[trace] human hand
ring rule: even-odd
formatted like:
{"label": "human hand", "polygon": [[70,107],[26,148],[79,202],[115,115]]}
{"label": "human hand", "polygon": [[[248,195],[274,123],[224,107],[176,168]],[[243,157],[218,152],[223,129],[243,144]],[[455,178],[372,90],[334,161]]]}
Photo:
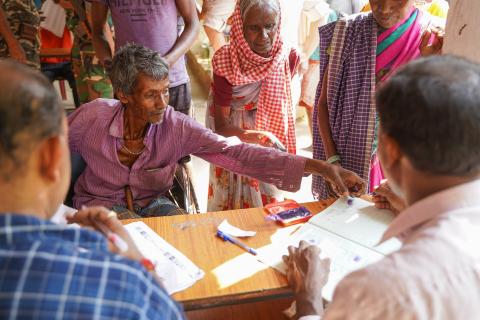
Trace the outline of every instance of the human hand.
{"label": "human hand", "polygon": [[366,182],[353,172],[342,168],[339,163],[331,164],[324,161],[311,159],[307,159],[305,170],[307,172],[321,176],[331,185],[333,191],[339,196],[347,196],[352,195],[358,197],[365,193],[366,187]]}
{"label": "human hand", "polygon": [[298,248],[291,246],[288,249],[290,255],[282,257],[287,267],[287,279],[295,294],[297,309],[297,317],[309,315],[321,315],[323,311],[322,289],[327,283],[330,270],[330,259],[321,259],[320,256],[321,251],[319,247],[310,245],[306,241],[301,241]]}
{"label": "human hand", "polygon": [[375,189],[375,193],[372,200],[377,208],[382,209],[387,209],[393,211],[397,215],[407,207],[405,201],[393,192],[388,184],[387,180],[383,180],[381,184]]}
{"label": "human hand", "polygon": [[9,42],[8,43],[8,49],[10,57],[15,60],[21,63],[25,64],[27,61],[26,55],[24,50],[19,41],[15,39],[14,39]]}
{"label": "human hand", "polygon": [[110,241],[108,242],[110,251],[131,259],[137,261],[143,260],[143,256],[138,249],[124,227],[117,218],[116,213],[103,207],[98,206],[96,207],[83,208],[73,215],[67,216],[68,223],[77,223],[84,227],[90,227],[102,233],[101,227],[98,225],[101,224],[107,228],[110,232],[114,233],[124,240],[128,245],[128,251],[122,252]]}
{"label": "human hand", "polygon": [[285,147],[275,135],[269,132],[265,131],[257,131],[254,133],[255,137],[255,143],[263,146],[266,147],[279,149],[281,151],[287,151]]}
{"label": "human hand", "polygon": [[[443,45],[444,34],[444,30],[440,28],[436,27],[432,27],[425,31],[422,37],[420,46],[420,50],[421,56],[425,57],[430,55],[441,54]],[[433,41],[430,41],[433,34]]]}

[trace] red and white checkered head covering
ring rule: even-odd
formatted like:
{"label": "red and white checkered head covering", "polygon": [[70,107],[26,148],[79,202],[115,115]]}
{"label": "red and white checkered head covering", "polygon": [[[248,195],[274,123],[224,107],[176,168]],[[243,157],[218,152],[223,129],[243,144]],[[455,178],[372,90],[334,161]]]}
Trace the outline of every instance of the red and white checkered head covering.
{"label": "red and white checkered head covering", "polygon": [[290,48],[282,40],[280,35],[281,23],[281,17],[279,17],[276,34],[270,57],[265,58],[253,52],[244,38],[239,2],[238,0],[233,16],[230,44],[222,47],[215,54],[212,62],[214,73],[225,78],[232,85],[242,85],[262,81],[261,87],[257,104],[257,109],[255,125],[257,130],[272,132],[285,146],[290,153],[296,153],[296,144],[291,93],[291,77],[289,61]]}

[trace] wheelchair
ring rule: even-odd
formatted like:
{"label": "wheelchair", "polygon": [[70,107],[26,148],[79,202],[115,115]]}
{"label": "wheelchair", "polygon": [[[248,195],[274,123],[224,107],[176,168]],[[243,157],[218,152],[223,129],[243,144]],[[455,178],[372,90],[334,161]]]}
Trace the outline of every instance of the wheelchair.
{"label": "wheelchair", "polygon": [[[191,156],[186,156],[178,161],[178,165],[175,174],[172,188],[168,191],[166,195],[170,200],[189,214],[194,214],[199,213],[199,207],[193,184],[190,177],[187,167],[187,163],[191,160]],[[78,153],[71,153],[71,180],[68,192],[64,203],[68,206],[73,207],[74,186],[77,180],[86,168],[86,164],[83,158]]]}

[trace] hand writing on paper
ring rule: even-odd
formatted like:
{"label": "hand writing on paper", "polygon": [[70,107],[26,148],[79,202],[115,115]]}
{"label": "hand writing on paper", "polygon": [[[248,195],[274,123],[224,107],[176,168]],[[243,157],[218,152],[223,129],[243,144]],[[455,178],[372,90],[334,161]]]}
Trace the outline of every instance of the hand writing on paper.
{"label": "hand writing on paper", "polygon": [[351,171],[344,169],[340,165],[330,164],[319,160],[307,159],[305,170],[306,172],[322,176],[332,187],[333,191],[339,196],[346,196],[353,195],[357,197],[365,193],[366,187],[366,183],[358,175]]}
{"label": "hand writing on paper", "polygon": [[122,238],[128,245],[128,249],[126,252],[120,253],[117,247],[109,241],[109,247],[110,251],[117,253],[136,261],[140,261],[143,257],[124,227],[117,218],[115,213],[103,207],[90,207],[88,208],[83,208],[73,215],[67,217],[68,223],[77,223],[85,227],[90,227],[98,231],[102,232],[99,227],[99,224],[103,224],[108,230]]}
{"label": "hand writing on paper", "polygon": [[306,241],[301,241],[298,248],[292,246],[288,247],[289,255],[282,258],[287,266],[287,280],[294,291],[297,307],[297,317],[309,315],[323,315],[323,310],[322,289],[327,283],[330,270],[330,259],[321,259],[320,256],[321,251],[319,247],[310,245]]}
{"label": "hand writing on paper", "polygon": [[388,184],[387,180],[383,180],[379,187],[375,188],[375,194],[372,199],[376,207],[380,209],[386,209],[390,210],[396,214],[396,215],[405,209],[406,205],[405,201],[393,192]]}

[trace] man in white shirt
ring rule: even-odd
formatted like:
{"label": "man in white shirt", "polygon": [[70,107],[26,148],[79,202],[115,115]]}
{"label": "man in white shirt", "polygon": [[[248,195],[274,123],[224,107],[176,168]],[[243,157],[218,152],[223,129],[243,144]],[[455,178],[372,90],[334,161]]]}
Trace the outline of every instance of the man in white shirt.
{"label": "man in white shirt", "polygon": [[477,319],[480,315],[480,72],[480,65],[450,56],[436,56],[414,62],[395,75],[378,90],[376,97],[377,108],[380,120],[379,141],[379,157],[392,190],[406,201],[407,206],[392,223],[383,236],[382,241],[397,236],[403,243],[402,248],[376,263],[348,275],[338,284],[331,302],[324,311],[322,300],[322,289],[328,278],[330,261],[319,259],[320,248],[301,243],[299,248],[289,247],[290,256],[283,258],[289,267],[288,279],[296,294],[297,316],[304,319]]}

